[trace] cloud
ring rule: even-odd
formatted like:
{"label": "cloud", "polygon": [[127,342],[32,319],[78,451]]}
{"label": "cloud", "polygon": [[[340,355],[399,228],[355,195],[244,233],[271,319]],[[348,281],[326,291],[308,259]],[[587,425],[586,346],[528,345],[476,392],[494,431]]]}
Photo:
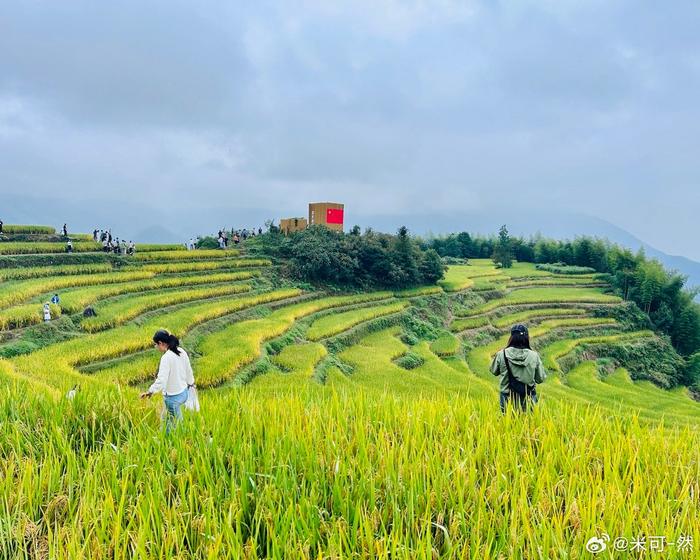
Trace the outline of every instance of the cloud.
{"label": "cloud", "polygon": [[660,248],[700,258],[696,244],[684,233],[694,221],[699,179],[695,151],[700,113],[699,5],[686,1],[659,10],[633,2],[529,1],[515,3],[381,0],[230,3],[226,2],[118,2],[98,6],[86,0],[56,3],[7,1],[0,6],[0,193],[62,193],[80,200],[96,192],[146,206],[164,198],[183,207],[206,207],[227,199],[240,207],[268,209],[303,207],[308,199],[340,198],[361,215],[380,207],[392,213],[481,211],[488,213],[501,206],[587,213],[621,225]]}

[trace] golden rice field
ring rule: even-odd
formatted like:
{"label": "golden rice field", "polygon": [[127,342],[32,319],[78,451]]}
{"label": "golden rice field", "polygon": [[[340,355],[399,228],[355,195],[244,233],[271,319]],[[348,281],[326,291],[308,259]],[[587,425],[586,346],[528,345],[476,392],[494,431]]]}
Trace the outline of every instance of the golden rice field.
{"label": "golden rice field", "polygon": [[[451,267],[439,285],[395,292],[338,293],[280,280],[277,263],[238,251],[187,251],[178,247],[150,246],[133,257],[36,265],[32,255],[53,252],[33,241],[0,241],[0,255],[16,255],[0,272],[0,558],[102,559],[161,558],[574,559],[595,557],[585,549],[590,539],[601,538],[609,558],[637,557],[641,554],[612,548],[614,540],[665,536],[667,558],[697,558],[700,538],[700,406],[682,386],[663,387],[664,371],[646,371],[642,366],[665,345],[656,334],[628,319],[628,307],[595,276],[554,274],[524,263],[499,271],[486,259]],[[152,348],[151,336],[158,327],[175,331],[191,357],[203,407],[199,414],[189,413],[173,435],[167,436],[160,427],[160,398],[141,402],[137,395],[152,382],[160,355]],[[491,358],[506,342],[511,323],[525,322],[548,372],[533,413],[500,415],[497,378],[489,373]],[[56,292],[61,298],[44,323],[42,305]],[[40,226],[12,226],[17,233],[54,234]],[[76,384],[81,388],[72,401],[65,394]],[[89,305],[97,316],[82,316]]]}

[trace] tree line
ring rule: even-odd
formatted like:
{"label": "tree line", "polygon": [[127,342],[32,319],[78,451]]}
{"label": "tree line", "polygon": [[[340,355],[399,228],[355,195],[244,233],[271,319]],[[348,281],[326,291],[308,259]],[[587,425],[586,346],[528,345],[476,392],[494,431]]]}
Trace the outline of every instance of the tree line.
{"label": "tree line", "polygon": [[357,225],[348,233],[333,231],[319,224],[288,236],[282,235],[276,227],[268,225],[269,231],[257,240],[266,254],[285,259],[285,270],[292,277],[313,283],[327,283],[346,287],[402,289],[434,284],[444,276],[445,267],[438,253],[433,249],[421,246],[419,242],[410,235],[407,228],[401,227],[396,235],[375,232],[369,229],[362,233]]}
{"label": "tree line", "polygon": [[689,356],[700,349],[700,306],[693,300],[698,291],[685,288],[686,277],[674,271],[668,271],[657,260],[647,258],[643,250],[635,252],[605,240],[584,236],[571,240],[552,240],[538,236],[527,239],[520,237],[511,237],[504,225],[497,236],[473,236],[466,232],[457,233],[422,241],[423,247],[434,249],[441,257],[468,258],[493,258],[500,266],[509,267],[513,259],[521,262],[542,263],[562,263],[569,266],[587,267],[597,272],[606,274],[616,293],[626,300],[635,302],[649,317],[656,329],[668,335],[673,345],[681,355]]}

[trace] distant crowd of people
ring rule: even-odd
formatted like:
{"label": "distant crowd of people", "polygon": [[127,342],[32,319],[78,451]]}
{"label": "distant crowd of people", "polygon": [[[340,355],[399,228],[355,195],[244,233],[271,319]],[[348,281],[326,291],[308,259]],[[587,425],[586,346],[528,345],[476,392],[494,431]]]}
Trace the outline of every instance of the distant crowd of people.
{"label": "distant crowd of people", "polygon": [[[261,227],[248,229],[247,228],[239,229],[232,228],[229,230],[223,228],[218,231],[216,235],[219,249],[226,249],[232,246],[238,246],[242,242],[249,238],[254,237],[258,235],[262,235],[263,231]],[[199,239],[192,237],[185,244],[188,250],[196,250]]]}
{"label": "distant crowd of people", "polygon": [[[245,228],[236,230],[238,229],[231,228],[231,230],[221,229],[218,233],[218,238],[219,248],[226,249],[229,245],[230,240],[235,247],[250,237],[256,237],[256,229],[252,228],[249,230]],[[262,235],[262,228],[257,228],[257,235]],[[230,232],[230,238],[228,237]]]}
{"label": "distant crowd of people", "polygon": [[98,229],[93,229],[93,240],[98,243],[101,243],[104,252],[109,253],[131,255],[135,254],[136,246],[133,241],[120,240],[118,237],[113,238],[111,229],[104,230]]}

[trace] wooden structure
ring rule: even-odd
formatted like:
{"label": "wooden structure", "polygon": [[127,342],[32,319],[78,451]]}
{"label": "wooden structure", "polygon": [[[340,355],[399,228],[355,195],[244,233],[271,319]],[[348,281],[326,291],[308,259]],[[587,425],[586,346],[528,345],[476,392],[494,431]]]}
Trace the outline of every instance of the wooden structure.
{"label": "wooden structure", "polygon": [[306,229],[308,225],[306,218],[300,217],[302,218],[291,218],[281,219],[280,224],[280,230],[286,235]]}
{"label": "wooden structure", "polygon": [[309,226],[314,225],[323,225],[333,230],[339,231],[343,232],[344,214],[344,205],[342,204],[329,202],[309,203],[309,218],[308,222]]}

